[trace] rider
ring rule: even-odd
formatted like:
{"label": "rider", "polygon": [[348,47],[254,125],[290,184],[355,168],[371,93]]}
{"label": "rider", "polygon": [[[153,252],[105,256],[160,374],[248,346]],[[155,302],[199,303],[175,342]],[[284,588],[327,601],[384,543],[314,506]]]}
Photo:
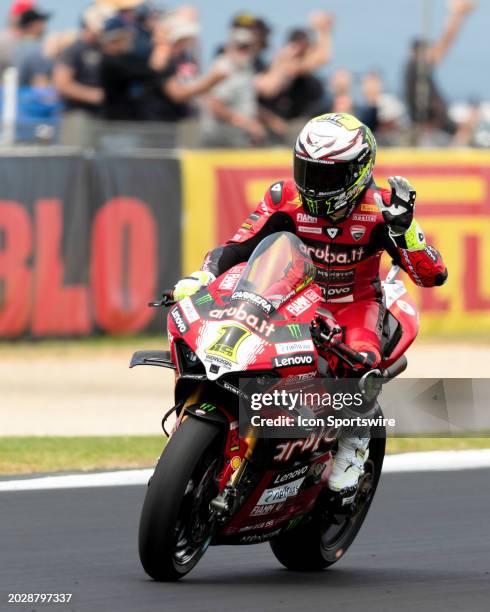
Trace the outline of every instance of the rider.
{"label": "rider", "polygon": [[[373,177],[376,149],[376,142],[369,128],[354,117],[344,113],[330,113],[312,119],[304,127],[298,137],[294,149],[294,180],[278,181],[271,186],[258,206],[228,242],[208,253],[201,270],[179,281],[174,288],[174,298],[180,299],[194,293],[236,264],[247,260],[255,248],[264,237],[278,231],[292,232],[301,238],[317,268],[317,281],[322,290],[324,299],[344,333],[344,341],[353,349],[369,356],[374,368],[381,360],[380,339],[385,308],[379,277],[380,258],[384,249],[418,286],[428,287],[442,285],[447,277],[447,270],[438,251],[427,244],[422,230],[413,217],[416,192],[405,178],[395,176],[388,179],[391,190],[376,187]],[[366,435],[349,433],[341,435],[328,486],[346,498],[355,492],[367,458],[369,439]]]}

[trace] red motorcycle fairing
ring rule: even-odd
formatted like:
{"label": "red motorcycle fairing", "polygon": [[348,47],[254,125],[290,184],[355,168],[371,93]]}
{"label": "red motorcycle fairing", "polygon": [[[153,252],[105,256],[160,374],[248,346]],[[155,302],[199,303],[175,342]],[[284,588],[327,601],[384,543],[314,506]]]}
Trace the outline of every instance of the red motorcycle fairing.
{"label": "red motorcycle fairing", "polygon": [[[222,376],[230,373],[267,371],[276,373],[283,378],[317,377],[318,354],[310,335],[310,324],[321,301],[321,291],[315,283],[309,282],[290,296],[272,312],[267,313],[257,297],[242,296],[246,299],[232,299],[247,263],[232,268],[193,296],[181,300],[171,308],[168,317],[168,328],[172,359],[176,365],[176,379],[189,377],[188,368],[203,380],[216,381]],[[336,442],[331,432],[312,434],[308,439],[268,440],[274,446],[273,453],[263,465],[264,472],[236,513],[214,538],[213,543],[230,543],[249,544],[268,540],[287,526],[291,528],[311,510],[321,490],[325,488],[331,468],[330,450]],[[396,361],[416,337],[418,318],[415,305],[400,281],[385,287],[387,307],[401,325],[402,333],[390,354],[382,363],[383,368]],[[219,492],[223,491],[250,452],[255,440],[239,437],[237,413],[220,401],[215,405],[202,403],[198,410],[220,410],[227,418],[229,425],[224,451],[223,469],[219,475]],[[179,416],[178,424],[185,415],[185,408]],[[193,356],[193,365],[189,366],[189,358]]]}

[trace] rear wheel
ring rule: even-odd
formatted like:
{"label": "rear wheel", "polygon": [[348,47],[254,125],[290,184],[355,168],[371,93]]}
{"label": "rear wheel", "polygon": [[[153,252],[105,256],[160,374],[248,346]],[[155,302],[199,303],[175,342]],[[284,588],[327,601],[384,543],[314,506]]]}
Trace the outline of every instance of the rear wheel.
{"label": "rear wheel", "polygon": [[365,465],[365,474],[361,482],[354,506],[349,514],[343,514],[330,507],[331,498],[328,489],[319,498],[311,517],[308,517],[291,532],[286,532],[273,539],[270,543],[273,552],[277,559],[288,569],[299,571],[310,571],[321,570],[331,565],[340,559],[345,553],[354,540],[364,521],[374,496],[381,473],[385,448],[385,437],[373,437],[370,442],[370,450],[369,459]]}
{"label": "rear wheel", "polygon": [[218,471],[220,459],[217,443],[221,431],[219,425],[188,417],[179,427],[169,441],[158,462],[148,487],[141,515],[139,530],[139,556],[144,569],[151,578],[158,581],[175,581],[187,574],[197,563],[204,553],[212,536],[214,527],[209,506],[210,500],[217,495],[215,476]]}

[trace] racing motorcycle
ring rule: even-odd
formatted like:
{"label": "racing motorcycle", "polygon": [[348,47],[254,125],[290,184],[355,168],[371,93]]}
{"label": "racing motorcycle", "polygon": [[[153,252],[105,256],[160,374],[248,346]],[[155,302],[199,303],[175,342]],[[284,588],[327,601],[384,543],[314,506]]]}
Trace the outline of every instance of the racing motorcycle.
{"label": "racing motorcycle", "polygon": [[[139,556],[145,572],[156,581],[174,581],[186,575],[197,564],[209,545],[232,544],[244,545],[268,541],[277,560],[290,570],[319,570],[338,562],[353,542],[367,515],[381,474],[385,448],[385,430],[371,431],[369,456],[353,502],[344,508],[327,486],[339,432],[325,429],[307,430],[301,438],[260,437],[249,423],[244,435],[239,435],[239,401],[247,397],[240,382],[250,380],[267,386],[272,378],[304,380],[319,377],[326,383],[336,378],[324,356],[329,351],[350,366],[365,362],[365,356],[336,341],[321,327],[312,325],[322,294],[314,279],[314,265],[300,239],[285,231],[264,238],[247,262],[235,266],[194,295],[175,302],[169,292],[152,306],[170,307],[167,321],[170,351],[138,351],[133,355],[130,366],[151,365],[175,370],[175,403],[161,423],[169,438],[148,485],[139,525]],[[393,266],[383,285],[387,309],[383,327],[382,364],[375,370],[371,369],[358,380],[363,392],[374,377],[387,382],[406,368],[405,352],[418,332],[418,318],[415,305],[401,281],[395,280],[398,268]],[[176,419],[170,435],[164,428],[172,412]]]}

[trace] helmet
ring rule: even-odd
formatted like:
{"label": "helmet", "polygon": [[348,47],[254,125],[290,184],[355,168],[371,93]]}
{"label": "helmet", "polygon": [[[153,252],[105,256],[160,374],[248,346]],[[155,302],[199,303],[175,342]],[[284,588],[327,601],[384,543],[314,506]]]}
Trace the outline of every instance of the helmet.
{"label": "helmet", "polygon": [[346,113],[329,113],[314,118],[307,123],[297,138],[294,151],[294,179],[304,208],[310,215],[329,218],[333,223],[342,220],[350,215],[359,197],[371,181],[376,152],[376,141],[370,129],[353,116]]}

